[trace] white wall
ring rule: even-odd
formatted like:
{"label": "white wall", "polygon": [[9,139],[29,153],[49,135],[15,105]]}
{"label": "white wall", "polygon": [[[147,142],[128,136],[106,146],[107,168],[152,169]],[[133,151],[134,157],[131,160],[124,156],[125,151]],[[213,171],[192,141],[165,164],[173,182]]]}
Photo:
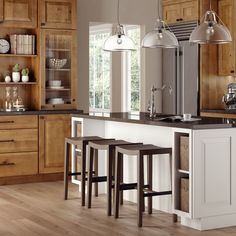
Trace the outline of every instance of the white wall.
{"label": "white wall", "polygon": [[[89,85],[89,22],[93,22],[116,23],[116,14],[117,0],[77,0],[78,4],[78,108],[88,112],[89,101],[88,97]],[[153,29],[155,20],[157,16],[157,0],[120,0],[120,20],[122,24],[134,24],[141,25],[145,31],[149,31]],[[160,62],[161,56],[161,49],[142,49],[142,59],[145,65],[142,74],[143,74],[141,84],[141,110],[145,112],[150,95],[150,89],[152,85],[160,87],[161,86],[160,82],[161,74],[161,66]],[[116,72],[112,74],[112,90],[113,94],[112,103],[112,111],[121,111],[121,99],[120,95],[121,85],[121,74]],[[119,55],[113,53],[113,67],[116,63],[120,63]],[[157,100],[159,104],[158,107],[160,111],[161,106],[159,97]]]}

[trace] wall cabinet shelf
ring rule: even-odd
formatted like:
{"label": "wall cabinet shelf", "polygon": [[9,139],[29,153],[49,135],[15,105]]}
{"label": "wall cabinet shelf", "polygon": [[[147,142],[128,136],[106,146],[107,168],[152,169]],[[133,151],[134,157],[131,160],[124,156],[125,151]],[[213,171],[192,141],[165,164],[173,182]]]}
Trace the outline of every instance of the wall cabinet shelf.
{"label": "wall cabinet shelf", "polygon": [[0,82],[0,85],[12,86],[21,85],[19,86],[23,85],[21,86],[30,85],[37,85],[37,82],[15,82],[17,83],[13,82]]}
{"label": "wall cabinet shelf", "polygon": [[24,57],[35,58],[38,56],[34,54],[34,55],[19,54],[0,54],[0,57],[21,57],[19,58]]}

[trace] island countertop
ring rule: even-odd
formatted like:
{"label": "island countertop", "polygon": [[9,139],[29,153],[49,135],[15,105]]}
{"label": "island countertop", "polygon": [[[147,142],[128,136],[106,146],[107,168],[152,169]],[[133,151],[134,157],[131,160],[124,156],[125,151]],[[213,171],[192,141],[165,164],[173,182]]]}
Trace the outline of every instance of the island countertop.
{"label": "island countertop", "polygon": [[157,114],[157,118],[152,119],[148,115],[148,113],[142,112],[138,113],[120,112],[105,112],[99,113],[94,112],[90,113],[86,113],[72,114],[73,117],[89,118],[90,119],[104,120],[121,122],[141,124],[152,125],[167,127],[179,128],[196,129],[206,129],[227,128],[231,128],[236,127],[236,120],[232,119],[219,118],[201,117],[196,117],[201,119],[200,120],[192,121],[173,121],[170,119],[162,120],[158,120],[167,117],[171,117],[171,115]]}

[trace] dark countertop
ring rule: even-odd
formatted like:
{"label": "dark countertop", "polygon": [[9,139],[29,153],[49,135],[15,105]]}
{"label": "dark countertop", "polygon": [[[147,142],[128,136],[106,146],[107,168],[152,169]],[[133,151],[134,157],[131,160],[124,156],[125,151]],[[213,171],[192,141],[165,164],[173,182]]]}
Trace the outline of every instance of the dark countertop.
{"label": "dark countertop", "polygon": [[201,112],[208,113],[215,113],[230,114],[235,114],[236,116],[236,109],[227,110],[225,109],[202,109]]}
{"label": "dark countertop", "polygon": [[[192,129],[206,129],[227,128],[236,127],[236,119],[213,118],[205,117],[197,117],[202,119],[201,120],[188,122],[176,121],[169,120],[161,121],[149,118],[148,113],[142,113],[135,114],[124,112],[107,113],[103,112],[105,113],[86,113],[74,114],[71,116],[75,117],[88,118],[90,119],[105,120],[121,122],[141,124],[152,125],[167,127],[183,128]],[[158,114],[158,117],[168,116],[170,115]]]}
{"label": "dark countertop", "polygon": [[21,111],[23,112],[18,111],[14,111],[8,112],[4,111],[0,111],[0,116],[15,115],[39,115],[56,114],[78,114],[84,112],[81,110],[28,110],[26,111]]}

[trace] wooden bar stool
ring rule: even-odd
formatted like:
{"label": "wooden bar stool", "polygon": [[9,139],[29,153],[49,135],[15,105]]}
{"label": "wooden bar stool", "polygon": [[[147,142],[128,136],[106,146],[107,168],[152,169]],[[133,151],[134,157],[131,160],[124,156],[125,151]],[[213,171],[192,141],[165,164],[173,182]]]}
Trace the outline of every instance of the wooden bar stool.
{"label": "wooden bar stool", "polygon": [[[81,177],[81,198],[82,206],[85,206],[85,192],[86,172],[86,148],[88,144],[89,141],[98,140],[103,140],[103,138],[96,136],[86,136],[84,137],[73,137],[65,138],[65,151],[64,172],[64,199],[67,200],[68,198],[68,177],[71,176],[75,176],[80,175]],[[70,155],[70,145],[74,145],[81,150],[81,172],[76,172],[72,173],[69,169]],[[99,184],[95,183],[95,190],[96,188],[95,194],[98,194],[98,185]],[[95,171],[93,172],[96,176],[96,170],[98,165],[96,159],[95,164]]]}
{"label": "wooden bar stool", "polygon": [[[169,154],[170,164],[170,174],[172,171],[171,158],[172,148],[165,148],[147,144],[148,145],[116,146],[115,167],[115,218],[119,218],[119,193],[124,190],[137,188],[137,200],[138,226],[142,228],[142,219],[144,208],[144,198],[148,196],[148,213],[151,214],[152,212],[152,197],[155,196],[169,195],[173,192],[170,190],[158,192],[157,191],[153,191],[152,186],[153,185],[152,176],[153,171],[152,160],[153,155],[165,154]],[[136,186],[133,184],[121,184],[120,175],[120,171],[123,167],[121,165],[121,160],[124,154],[126,155],[137,156],[137,181]],[[144,185],[144,158],[145,154],[148,158],[147,167],[147,185]],[[173,221],[176,222],[178,217],[173,213]],[[172,181],[172,176],[170,176],[170,177]]]}
{"label": "wooden bar stool", "polygon": [[[107,181],[107,215],[111,217],[112,209],[112,181],[114,177],[114,165],[115,151],[115,147],[118,145],[128,145],[132,144],[132,143],[122,140],[95,140],[88,143],[89,147],[89,151],[90,155],[89,154],[88,181],[88,208],[91,208],[92,197],[92,183],[103,182]],[[103,150],[107,151],[107,176],[92,176],[93,165],[94,163],[93,158],[97,156],[98,150]]]}

